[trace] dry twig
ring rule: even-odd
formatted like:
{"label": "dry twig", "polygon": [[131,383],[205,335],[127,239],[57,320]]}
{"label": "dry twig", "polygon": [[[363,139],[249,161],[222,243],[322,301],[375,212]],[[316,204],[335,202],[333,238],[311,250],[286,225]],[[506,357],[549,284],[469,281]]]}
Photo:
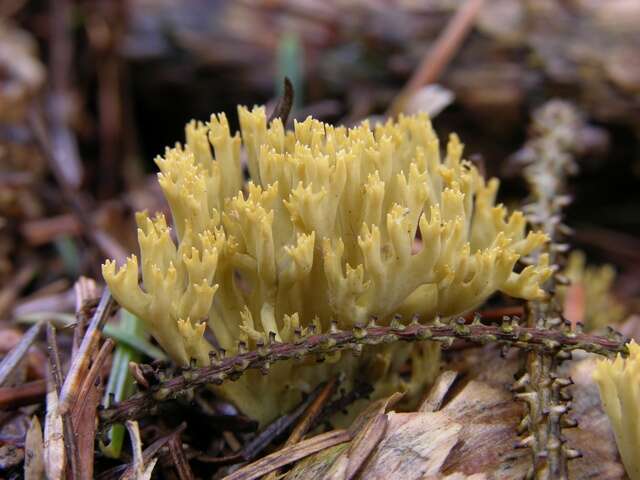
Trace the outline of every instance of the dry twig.
{"label": "dry twig", "polygon": [[183,374],[170,379],[100,412],[102,428],[114,423],[120,423],[130,418],[137,419],[153,413],[160,402],[174,399],[187,390],[213,383],[219,383],[232,376],[236,376],[247,369],[263,369],[274,362],[297,358],[312,354],[320,356],[340,350],[361,350],[363,346],[400,341],[414,341],[431,340],[440,342],[447,346],[457,338],[479,344],[492,343],[534,351],[566,354],[573,350],[583,350],[604,355],[627,354],[626,339],[614,333],[608,338],[570,331],[552,331],[520,326],[514,319],[506,319],[502,325],[482,325],[478,318],[468,326],[463,318],[448,325],[440,323],[425,325],[414,321],[407,326],[395,322],[390,326],[380,326],[358,327],[351,331],[337,331],[321,335],[313,335],[293,343],[272,343],[256,350],[223,359],[213,358],[212,365],[203,368],[189,369]]}
{"label": "dry twig", "polygon": [[422,61],[405,86],[401,91],[387,112],[388,116],[395,116],[402,112],[407,102],[416,91],[424,85],[436,82],[461,45],[473,26],[476,18],[485,0],[468,0],[462,3],[452,18],[431,48],[426,54]]}

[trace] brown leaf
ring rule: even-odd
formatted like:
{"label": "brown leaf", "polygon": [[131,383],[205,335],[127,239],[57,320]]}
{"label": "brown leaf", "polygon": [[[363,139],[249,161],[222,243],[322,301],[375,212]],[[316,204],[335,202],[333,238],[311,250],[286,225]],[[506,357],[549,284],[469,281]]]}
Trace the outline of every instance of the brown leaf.
{"label": "brown leaf", "polygon": [[85,479],[93,479],[94,454],[95,434],[97,424],[96,419],[97,408],[100,403],[104,389],[101,383],[88,391],[84,399],[83,408],[73,412],[72,419],[76,441],[78,464],[80,476]]}
{"label": "brown leaf", "polygon": [[[515,401],[509,389],[519,365],[517,351],[509,352],[505,358],[500,358],[498,349],[491,347],[463,351],[449,363],[465,373],[465,377],[452,388],[448,387],[453,374],[443,375],[424,405],[424,409],[434,409],[447,397],[451,397],[442,409],[434,412],[424,412],[387,414],[388,421],[386,431],[354,479],[378,479],[399,478],[403,480],[421,479],[502,480],[524,478],[530,465],[530,451],[513,449],[518,439],[516,429],[524,413],[523,405]],[[590,378],[594,359],[586,354],[582,359],[567,363],[567,373],[575,380],[572,416],[581,424],[579,429],[563,429],[569,446],[582,452],[584,456],[569,463],[570,478],[594,478],[611,480],[624,478],[624,472],[618,459],[612,433],[600,405],[597,389]],[[329,473],[340,472],[346,474],[352,442],[325,450],[298,463],[287,475],[287,480],[301,480],[309,478],[329,478]],[[374,402],[369,408],[352,426],[354,432],[360,432],[381,413],[379,402]]]}
{"label": "brown leaf", "polygon": [[[505,359],[499,356],[494,347],[464,352],[465,361],[469,367],[467,375],[475,378],[460,390],[441,411],[463,427],[460,433],[460,441],[450,454],[442,469],[443,474],[461,473],[466,475],[483,474],[492,479],[511,479],[524,477],[530,464],[530,452],[526,450],[514,450],[513,445],[517,441],[516,428],[523,415],[523,405],[515,402],[508,388],[518,367],[518,352],[512,351]],[[574,401],[571,416],[579,422],[580,428],[563,430],[568,446],[582,452],[583,457],[569,462],[570,478],[623,479],[622,467],[618,460],[612,433],[600,405],[597,388],[591,379],[594,355],[584,355],[582,359],[567,363],[567,371],[561,374],[571,376],[575,383],[573,390]]]}
{"label": "brown leaf", "polygon": [[530,454],[525,450],[514,451],[513,446],[518,440],[516,429],[523,415],[523,405],[514,401],[512,394],[503,387],[496,387],[474,380],[467,384],[463,390],[451,400],[441,412],[464,427],[460,432],[460,441],[443,466],[443,473],[450,474],[458,472],[468,475],[479,473],[495,473],[495,478],[523,478],[529,465]]}

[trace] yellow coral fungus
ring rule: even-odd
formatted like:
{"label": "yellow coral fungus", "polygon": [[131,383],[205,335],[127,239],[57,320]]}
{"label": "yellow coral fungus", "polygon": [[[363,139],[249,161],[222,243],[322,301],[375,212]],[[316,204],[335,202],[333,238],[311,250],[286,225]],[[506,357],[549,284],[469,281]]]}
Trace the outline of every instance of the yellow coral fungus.
{"label": "yellow coral fungus", "polygon": [[[137,285],[138,267],[135,256],[117,272],[114,262],[106,262],[102,272],[117,301],[144,320],[157,341],[178,362],[185,364],[192,358],[205,365],[212,346],[203,336],[205,321],[220,346],[235,353],[239,339],[254,348],[272,333],[277,341],[291,341],[314,325],[317,331],[328,331],[333,320],[341,330],[352,328],[374,317],[387,324],[395,312],[417,313],[427,320],[455,315],[476,307],[497,290],[528,300],[544,295],[539,286],[551,272],[546,266],[528,266],[518,273],[513,270],[517,260],[545,242],[545,235],[526,232],[526,223],[521,211],[508,216],[505,207],[494,204],[499,182],[495,179],[485,182],[474,166],[462,159],[462,145],[454,134],[449,141],[445,158],[441,159],[439,142],[426,115],[404,117],[373,128],[366,122],[352,129],[327,125],[309,118],[287,132],[278,118],[268,126],[264,108],[239,109],[241,134],[232,136],[224,114],[213,116],[207,124],[192,122],[186,128],[186,145],[169,149],[156,162],[160,168],[159,182],[171,208],[177,239],[176,246],[163,216],[138,215],[143,289]],[[412,353],[409,347],[370,348],[359,360],[349,355],[320,366],[296,366],[291,362],[275,365],[266,377],[250,371],[237,382],[220,386],[221,392],[252,418],[267,422],[296,403],[301,396],[338,369],[352,373],[366,365],[368,370],[386,378]],[[421,346],[421,359],[427,347],[434,367],[420,370],[425,377],[436,373],[438,348]],[[241,142],[245,148],[251,181],[243,185],[241,162]],[[411,248],[418,233],[424,246],[415,254]]]}
{"label": "yellow coral fungus", "polygon": [[623,359],[619,354],[615,361],[605,360],[599,361],[594,374],[594,378],[598,384],[602,403],[614,431],[616,442],[628,475],[633,480],[640,480],[640,458],[637,453],[640,448],[640,421],[638,416],[640,401],[640,346],[633,341],[629,345],[629,358]]}
{"label": "yellow coral fungus", "polygon": [[613,325],[622,321],[625,315],[625,308],[614,296],[611,291],[614,283],[616,274],[613,266],[606,264],[598,267],[594,266],[587,266],[585,253],[578,251],[573,251],[570,255],[563,273],[571,282],[570,286],[558,288],[559,301],[564,305],[565,315],[570,321],[575,322],[579,321],[583,323],[586,331],[591,331],[601,329],[609,325]]}

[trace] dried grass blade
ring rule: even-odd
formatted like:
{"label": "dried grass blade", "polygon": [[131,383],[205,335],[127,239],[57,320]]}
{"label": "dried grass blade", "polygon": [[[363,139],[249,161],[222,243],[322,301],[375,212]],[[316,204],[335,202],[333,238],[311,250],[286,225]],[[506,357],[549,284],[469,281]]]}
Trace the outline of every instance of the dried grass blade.
{"label": "dried grass blade", "polygon": [[26,354],[28,350],[35,340],[41,331],[44,324],[44,322],[40,321],[29,329],[23,336],[19,343],[6,355],[0,364],[0,386],[4,386],[11,376]]}

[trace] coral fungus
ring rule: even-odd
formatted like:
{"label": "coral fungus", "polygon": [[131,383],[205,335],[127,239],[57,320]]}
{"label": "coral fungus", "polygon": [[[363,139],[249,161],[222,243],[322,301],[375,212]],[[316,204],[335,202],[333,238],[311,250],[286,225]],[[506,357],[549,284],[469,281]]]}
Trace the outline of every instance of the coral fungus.
{"label": "coral fungus", "polygon": [[617,445],[627,473],[632,480],[640,480],[640,459],[637,454],[640,443],[640,424],[638,418],[640,399],[640,346],[633,341],[629,345],[629,357],[625,359],[619,354],[615,361],[605,360],[599,361],[594,374],[594,378],[598,384],[603,407],[611,423],[615,436]]}
{"label": "coral fungus", "polygon": [[[535,299],[545,295],[539,286],[551,273],[544,263],[516,270],[516,263],[546,241],[544,234],[526,231],[526,220],[519,210],[509,215],[503,205],[495,205],[498,180],[485,181],[473,165],[462,159],[462,144],[453,134],[442,159],[438,140],[426,115],[403,117],[372,128],[367,121],[352,129],[330,126],[309,118],[287,132],[279,118],[268,124],[264,108],[239,109],[241,133],[232,136],[225,115],[212,116],[208,123],[191,122],[186,128],[186,145],[169,149],[156,162],[160,168],[159,182],[171,209],[177,244],[164,217],[141,213],[137,216],[143,286],[138,285],[138,261],[134,255],[118,272],[113,261],[104,263],[103,274],[118,302],[143,320],[156,340],[179,363],[209,364],[213,343],[231,352],[272,342],[290,342],[310,332],[357,328],[375,317],[377,322],[388,325],[395,313],[419,314],[423,321],[445,318],[473,309],[498,290],[518,298]],[[398,365],[412,355],[416,366],[410,384],[424,384],[437,372],[438,347],[428,344],[370,347],[359,357],[337,355],[321,365],[289,362],[274,365],[267,376],[248,371],[236,382],[221,385],[218,390],[245,413],[262,422],[269,421],[299,401],[301,395],[339,370],[351,381],[359,371],[376,383],[377,392],[390,388],[410,388],[397,376]],[[242,146],[245,150],[250,182],[243,182]],[[417,235],[422,245],[417,252],[413,250]],[[213,335],[206,339],[207,325]]]}

